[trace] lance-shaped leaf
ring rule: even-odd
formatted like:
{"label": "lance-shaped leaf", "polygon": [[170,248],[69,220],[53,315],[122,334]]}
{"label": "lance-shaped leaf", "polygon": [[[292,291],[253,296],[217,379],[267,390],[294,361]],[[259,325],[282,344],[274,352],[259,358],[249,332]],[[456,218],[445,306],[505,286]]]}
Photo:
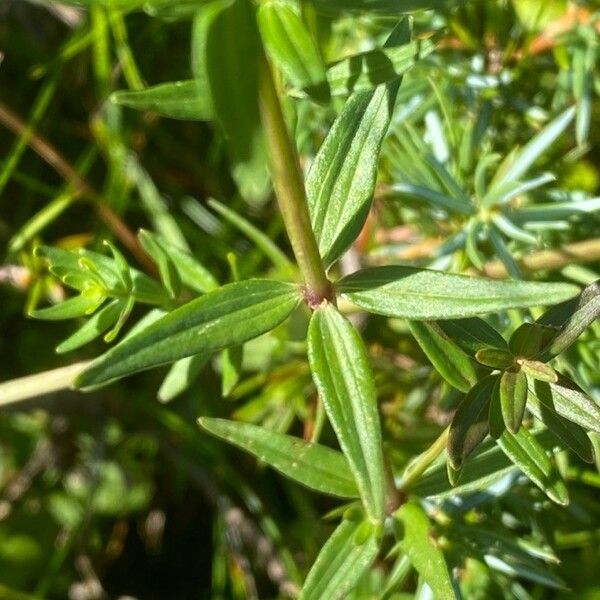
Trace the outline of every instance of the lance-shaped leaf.
{"label": "lance-shaped leaf", "polygon": [[[514,464],[493,441],[489,440],[483,443],[473,454],[461,469],[460,481],[454,487],[448,480],[445,454],[431,467],[424,474],[409,490],[420,497],[439,499],[459,495],[464,495],[481,492],[489,492],[490,487],[510,473],[517,471]],[[543,444],[554,443],[555,439],[552,433],[547,430],[542,430],[532,434]]]}
{"label": "lance-shaped leaf", "polygon": [[373,532],[365,540],[357,539],[365,524],[358,521],[343,520],[322,548],[307,577],[298,600],[341,600],[345,598],[373,562],[379,550],[379,541]]}
{"label": "lance-shaped leaf", "polygon": [[565,130],[572,120],[575,114],[575,108],[571,107],[565,111],[550,123],[541,131],[537,134],[518,152],[510,157],[510,164],[506,165],[501,165],[494,180],[491,185],[488,194],[492,194],[501,189],[507,184],[517,181],[526,173],[533,164]]}
{"label": "lance-shaped leaf", "polygon": [[[399,81],[377,87],[374,91],[357,92],[347,101],[322,145],[306,178],[306,188],[312,224],[322,257],[327,266],[331,265],[355,239],[363,225],[369,211],[375,187],[379,154],[383,140],[389,125],[399,86]],[[386,45],[393,45],[409,42],[411,31],[404,20],[393,31]]]}
{"label": "lance-shaped leaf", "polygon": [[56,349],[56,353],[65,353],[76,349],[92,341],[101,335],[116,323],[124,306],[123,300],[115,299],[100,309],[93,315],[73,334],[58,345]]}
{"label": "lance-shaped leaf", "polygon": [[202,86],[195,80],[183,80],[185,81],[170,82],[149,87],[142,90],[125,90],[114,92],[110,98],[113,103],[139,110],[150,110],[155,111],[164,117],[183,120],[208,121],[214,119],[214,111],[208,89],[203,94],[201,90]]}
{"label": "lance-shaped leaf", "polygon": [[567,349],[570,345],[574,343],[587,327],[600,317],[600,282],[594,282],[585,288],[580,296],[555,307],[546,312],[538,321],[539,324],[556,328],[555,336],[547,344],[541,352],[541,360],[548,360]]}
{"label": "lance-shaped leaf", "polygon": [[198,419],[200,426],[215,435],[247,451],[288,477],[310,488],[325,494],[349,498],[358,497],[358,490],[353,475],[343,454],[320,444],[308,443],[301,439],[246,423],[206,417]]}
{"label": "lance-shaped leaf", "polygon": [[462,400],[452,420],[448,439],[447,450],[450,463],[454,469],[460,469],[466,457],[483,441],[489,430],[489,408],[498,376],[487,376],[477,383]]}
{"label": "lance-shaped leaf", "polygon": [[466,352],[474,356],[478,351],[487,348],[494,348],[502,350],[508,350],[507,343],[498,331],[481,318],[475,317],[461,319],[445,320],[438,322],[441,329],[458,345]]}
{"label": "lance-shaped leaf", "polygon": [[420,60],[430,54],[436,48],[431,40],[415,40],[406,44],[373,50],[347,57],[329,66],[327,70],[327,77],[332,95],[344,95],[363,90],[370,90],[379,85],[390,82],[404,74]]}
{"label": "lance-shaped leaf", "polygon": [[521,370],[508,370],[503,372],[500,378],[499,389],[499,394],[502,413],[505,425],[511,433],[515,433],[519,430],[524,415],[527,399],[528,388],[527,377]]}
{"label": "lance-shaped leaf", "polygon": [[526,323],[520,325],[511,336],[509,342],[509,348],[514,356],[525,358],[535,358],[540,352],[556,334],[556,330],[550,327],[544,326],[538,323]]}
{"label": "lance-shaped leaf", "polygon": [[158,398],[161,402],[169,402],[188,389],[194,382],[203,368],[211,358],[211,354],[197,354],[179,360],[174,363],[169,370],[162,383],[157,394]]}
{"label": "lance-shaped leaf", "polygon": [[293,86],[299,88],[308,88],[309,93],[317,99],[324,101],[329,100],[329,91],[326,79],[326,70],[318,49],[299,14],[295,11],[291,4],[277,0],[270,0],[260,4],[258,11],[258,23],[263,42],[268,53]]}
{"label": "lance-shaped leaf", "polygon": [[65,320],[91,314],[105,299],[105,298],[98,289],[98,293],[93,295],[82,295],[71,298],[49,307],[35,310],[30,312],[29,316],[40,319],[51,320]]}
{"label": "lance-shaped leaf", "polygon": [[443,272],[398,265],[364,269],[340,280],[336,287],[341,294],[355,304],[373,313],[416,320],[452,319],[506,310],[560,302],[578,293],[578,287],[565,283],[546,283],[515,281],[501,281],[450,274]]}
{"label": "lance-shaped leaf", "polygon": [[[528,391],[527,408],[535,418],[542,422],[564,445],[572,450],[584,461],[590,463],[594,463],[594,450],[592,442],[582,427],[563,417],[556,410],[549,389],[538,384],[537,390],[533,381],[527,381],[530,387]],[[544,401],[543,403],[534,392],[539,392]]]}
{"label": "lance-shaped leaf", "polygon": [[477,375],[474,363],[453,340],[449,338],[437,323],[431,322],[409,321],[409,329],[435,368],[445,380],[460,391],[468,392],[477,381]]}
{"label": "lance-shaped leaf", "polygon": [[317,309],[312,315],[308,335],[308,351],[310,366],[316,386],[336,435],[353,472],[368,516],[375,521],[382,521],[384,514],[384,473],[381,432],[373,377],[364,343],[349,321],[340,314],[334,306],[327,304]]}
{"label": "lance-shaped leaf", "polygon": [[500,447],[519,469],[553,501],[562,505],[568,504],[569,500],[568,492],[565,484],[554,467],[544,448],[527,429],[522,428],[515,434],[507,431],[496,441]]}
{"label": "lance-shaped leaf", "polygon": [[420,505],[415,502],[408,502],[394,513],[395,525],[400,542],[400,547],[407,556],[415,569],[431,589],[436,600],[454,600],[455,596],[449,571],[443,554],[432,535],[432,527],[427,515]]}
{"label": "lance-shaped leaf", "polygon": [[214,290],[219,287],[218,281],[195,257],[185,250],[171,243],[159,235],[153,234],[145,230],[140,230],[137,236],[151,238],[164,252],[170,259],[182,283],[190,289],[200,293],[205,293]]}
{"label": "lance-shaped leaf", "polygon": [[258,68],[260,52],[260,41],[253,7],[248,0],[214,0],[199,7],[193,30],[193,69],[195,78],[200,81],[208,81],[214,113],[226,136],[230,156],[234,164],[232,172],[243,196],[253,201],[261,201],[266,197],[269,187],[269,180],[264,139],[260,122],[258,103]]}
{"label": "lance-shaped leaf", "polygon": [[295,285],[265,280],[249,280],[227,285],[195,300],[169,313],[137,334],[128,338],[99,358],[77,378],[76,386],[80,388],[92,387],[133,373],[199,353],[211,353],[252,339],[276,327],[292,312],[299,302],[299,293]]}
{"label": "lance-shaped leaf", "polygon": [[556,383],[548,383],[528,378],[529,388],[529,397],[535,397],[544,406],[589,431],[600,433],[600,407],[584,392],[573,382],[561,375]]}
{"label": "lance-shaped leaf", "polygon": [[376,12],[395,16],[401,13],[406,13],[429,9],[444,9],[455,5],[464,3],[467,0],[314,0],[315,5],[320,12],[336,14],[341,11],[353,11]]}

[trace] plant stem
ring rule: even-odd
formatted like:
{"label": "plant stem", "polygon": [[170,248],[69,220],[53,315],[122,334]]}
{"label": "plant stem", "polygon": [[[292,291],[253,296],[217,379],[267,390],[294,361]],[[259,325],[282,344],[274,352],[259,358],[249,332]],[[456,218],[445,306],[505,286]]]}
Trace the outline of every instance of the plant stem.
{"label": "plant stem", "polygon": [[431,445],[429,448],[418,457],[408,466],[403,475],[400,490],[404,491],[410,488],[423,474],[429,467],[441,454],[445,449],[449,433],[449,427],[447,427]]}
{"label": "plant stem", "polygon": [[313,309],[325,299],[331,300],[331,287],[326,275],[310,219],[303,178],[296,150],[291,141],[284,118],[280,100],[274,84],[271,68],[265,56],[260,60],[259,85],[259,99],[261,119],[264,127],[269,155],[273,185],[286,230],[297,262],[306,286],[306,299]]}

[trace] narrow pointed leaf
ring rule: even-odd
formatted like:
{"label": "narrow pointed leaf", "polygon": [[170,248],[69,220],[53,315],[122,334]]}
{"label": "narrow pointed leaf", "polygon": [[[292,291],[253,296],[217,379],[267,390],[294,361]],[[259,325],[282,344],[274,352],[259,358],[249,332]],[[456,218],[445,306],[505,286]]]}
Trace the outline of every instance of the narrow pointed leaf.
{"label": "narrow pointed leaf", "polygon": [[355,476],[367,514],[373,521],[382,521],[384,506],[384,474],[381,433],[375,388],[366,350],[363,341],[348,320],[341,315],[333,305],[325,305],[314,312],[310,322],[308,336],[308,350],[310,366],[316,386],[343,451]]}
{"label": "narrow pointed leaf", "polygon": [[571,107],[564,112],[551,122],[541,131],[530,140],[513,158],[511,164],[504,170],[500,169],[501,173],[493,182],[491,189],[489,193],[492,194],[503,187],[506,183],[517,181],[526,173],[533,164],[551,145],[564,131],[572,121],[575,114],[575,108]]}
{"label": "narrow pointed leaf", "polygon": [[449,460],[454,469],[459,469],[468,455],[483,441],[489,430],[489,424],[488,420],[490,403],[492,398],[497,380],[497,376],[487,376],[476,384],[462,400],[451,422],[447,448]]}
{"label": "narrow pointed leaf", "polygon": [[377,555],[379,548],[379,544],[376,536],[372,534],[360,545],[356,543],[355,538],[358,530],[363,524],[358,521],[351,521],[343,520],[321,550],[307,577],[298,600],[343,600],[370,566]]}
{"label": "narrow pointed leaf", "polygon": [[557,383],[548,383],[537,380],[529,379],[529,393],[537,398],[541,404],[556,412],[563,417],[581,426],[586,430],[600,433],[600,407],[584,392],[573,382],[561,376]]}
{"label": "narrow pointed leaf", "polygon": [[585,288],[579,297],[564,303],[548,311],[537,321],[541,324],[556,328],[556,334],[547,344],[541,354],[541,359],[546,360],[557,355],[565,350],[576,341],[579,336],[595,321],[600,318],[600,282],[594,282]]}
{"label": "narrow pointed leaf", "polygon": [[242,282],[230,284],[203,296],[169,313],[136,335],[128,338],[92,363],[76,381],[77,388],[86,388],[99,385],[133,373],[200,353],[210,353],[247,341],[272,329],[284,321],[299,303],[299,295],[296,286],[279,282],[263,280],[250,280]]}
{"label": "narrow pointed leaf", "polygon": [[556,383],[558,380],[558,375],[553,368],[543,362],[537,361],[521,359],[517,361],[522,371],[527,375],[535,379],[546,382]]}
{"label": "narrow pointed leaf", "polygon": [[[306,188],[312,224],[322,257],[327,266],[331,265],[355,239],[363,225],[369,211],[375,187],[379,154],[383,140],[389,125],[399,86],[399,80],[370,91],[358,92],[350,97],[330,130],[317,155],[306,178]],[[388,44],[408,42],[410,38],[410,31],[405,22],[401,22],[390,36]]]}
{"label": "narrow pointed leaf", "polygon": [[214,111],[209,93],[200,91],[199,83],[193,79],[183,81],[171,82],[153,86],[137,91],[126,90],[114,92],[110,98],[113,103],[139,110],[151,110],[155,111],[164,117],[183,120],[208,121],[214,119]]}
{"label": "narrow pointed leaf", "polygon": [[509,348],[514,356],[524,358],[535,358],[540,352],[556,334],[556,330],[536,323],[524,323],[515,330],[509,341]]}
{"label": "narrow pointed leaf", "polygon": [[172,365],[164,379],[158,392],[158,399],[162,402],[169,402],[187,390],[194,382],[200,373],[202,369],[210,359],[211,354],[197,354],[178,360]]}
{"label": "narrow pointed leaf", "polygon": [[524,415],[527,399],[528,386],[526,374],[521,371],[506,370],[500,377],[499,392],[502,413],[505,425],[511,433],[515,433],[519,430]]}
{"label": "narrow pointed leaf", "polygon": [[288,477],[310,488],[325,494],[350,498],[359,496],[357,486],[347,461],[343,454],[325,446],[306,442],[302,439],[280,433],[250,424],[221,419],[203,417],[198,420],[200,426],[215,435],[247,451]]}
{"label": "narrow pointed leaf", "polygon": [[454,5],[463,3],[467,0],[315,0],[316,7],[323,12],[336,14],[341,11],[355,11],[378,12],[395,16],[401,13],[406,13],[428,9],[444,9]]}
{"label": "narrow pointed leaf", "polygon": [[517,434],[505,432],[497,442],[501,448],[520,470],[552,500],[558,504],[565,505],[569,502],[568,492],[565,484],[562,480],[548,457],[544,448],[527,429],[521,428]]}
{"label": "narrow pointed leaf", "polygon": [[471,355],[475,354],[480,350],[486,348],[494,348],[504,350],[508,349],[507,343],[498,331],[481,318],[475,317],[440,321],[439,325],[446,334],[464,350]]}
{"label": "narrow pointed leaf", "polygon": [[270,0],[260,4],[258,11],[258,22],[261,36],[267,52],[292,85],[297,88],[308,88],[311,94],[318,100],[327,101],[329,97],[329,91],[326,79],[326,70],[318,49],[299,14],[292,8],[292,4],[276,0]]}
{"label": "narrow pointed leaf", "polygon": [[[528,392],[527,407],[528,411],[537,419],[543,423],[556,437],[560,441],[578,455],[584,461],[590,463],[594,463],[594,450],[593,445],[584,428],[569,420],[560,415],[555,408],[549,392],[545,394],[543,389],[535,386],[532,381],[528,381],[529,388]],[[534,392],[541,392],[540,396],[546,401],[542,402]]]}
{"label": "narrow pointed leaf", "polygon": [[101,335],[112,326],[118,319],[123,307],[123,300],[116,299],[104,306],[94,314],[73,334],[58,345],[56,349],[56,353],[64,353],[72,351],[92,341]]}
{"label": "narrow pointed leaf", "polygon": [[564,283],[545,283],[514,281],[501,281],[450,274],[443,272],[404,266],[386,266],[364,269],[344,278],[338,282],[337,288],[340,293],[355,304],[373,313],[418,320],[452,319],[502,311],[508,309],[560,302],[579,293],[576,286]]}
{"label": "narrow pointed leaf", "polygon": [[275,266],[284,270],[290,270],[292,263],[277,245],[271,240],[269,236],[241,216],[236,212],[220,202],[212,199],[208,201],[209,206],[228,221],[232,225],[252,241]]}
{"label": "narrow pointed leaf", "polygon": [[488,420],[489,424],[489,430],[490,436],[494,439],[498,439],[504,432],[506,428],[502,411],[502,407],[500,395],[500,380],[498,380],[494,388],[489,408]]}
{"label": "narrow pointed leaf", "polygon": [[454,600],[455,596],[449,571],[443,553],[432,536],[431,529],[431,523],[427,515],[420,505],[415,502],[408,502],[394,513],[394,519],[398,521],[401,538],[399,545],[408,558],[415,569],[431,589],[436,600]]}
{"label": "narrow pointed leaf", "polygon": [[445,380],[460,391],[468,392],[477,380],[477,376],[475,366],[469,356],[447,336],[437,323],[431,322],[409,321],[409,329],[435,368]]}
{"label": "narrow pointed leaf", "polygon": [[[461,469],[460,480],[457,485],[451,485],[448,479],[446,455],[443,455],[411,488],[411,492],[421,497],[439,499],[459,495],[466,495],[481,492],[489,493],[490,487],[510,473],[514,473],[517,469],[514,464],[497,445],[495,441],[490,440],[483,443],[472,455]],[[532,434],[544,445],[554,443],[555,439],[552,433],[543,429]]]}
{"label": "narrow pointed leaf", "polygon": [[249,200],[257,202],[264,200],[269,190],[269,180],[264,139],[260,122],[258,103],[258,69],[260,50],[260,41],[253,7],[248,0],[216,0],[200,6],[193,30],[194,74],[201,82],[205,77],[208,82],[215,115],[224,132],[233,166],[233,175],[242,195]]}
{"label": "narrow pointed leaf", "polygon": [[392,47],[386,47],[350,56],[328,66],[327,77],[332,95],[345,95],[357,91],[370,90],[377,86],[394,80],[401,76],[414,66],[417,62],[431,53],[435,47],[433,42],[429,40],[415,40],[408,43]]}
{"label": "narrow pointed leaf", "polygon": [[95,295],[91,296],[80,295],[63,301],[50,307],[40,309],[30,312],[30,316],[34,318],[48,320],[63,320],[75,318],[88,314],[96,308],[103,298]]}

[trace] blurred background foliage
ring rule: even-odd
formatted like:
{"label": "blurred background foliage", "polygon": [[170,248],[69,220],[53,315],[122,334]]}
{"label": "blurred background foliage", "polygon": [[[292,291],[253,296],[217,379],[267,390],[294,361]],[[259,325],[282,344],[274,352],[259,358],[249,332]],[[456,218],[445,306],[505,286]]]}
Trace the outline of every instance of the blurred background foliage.
{"label": "blurred background foliage", "polygon": [[[86,396],[63,390],[0,411],[0,598],[271,598],[292,596],[333,525],[320,517],[335,505],[264,468],[252,458],[197,431],[198,415],[228,416],[311,438],[324,424],[305,358],[306,314],[299,312],[288,324],[238,349],[197,365],[188,389],[165,390],[166,369],[153,370]],[[241,171],[221,129],[210,122],[164,118],[154,110],[135,111],[110,101],[111,92],[191,78],[191,19],[202,0],[136,3],[122,0],[61,4],[44,0],[5,0],[0,7],[0,270],[0,381],[42,372],[101,354],[106,343],[99,339],[65,357],[54,352],[57,345],[75,331],[72,321],[47,322],[25,319],[23,315],[69,294],[33,248],[41,244],[107,253],[102,240],[112,240],[141,271],[157,274],[133,237],[141,226],[190,251],[206,269],[208,284],[293,269],[285,257],[291,255],[260,162]],[[416,38],[433,38],[437,47],[406,74],[383,153],[374,208],[359,239],[337,268],[343,275],[363,265],[400,261],[459,272],[589,283],[597,279],[600,262],[600,95],[599,3],[593,1],[481,0],[414,14]],[[567,509],[554,508],[535,487],[516,476],[446,506],[450,520],[439,519],[439,539],[458,572],[464,598],[600,598],[600,473],[565,456],[562,468],[573,500]],[[401,320],[354,315],[371,350],[388,445],[399,468],[428,447],[448,422],[459,396],[432,369]],[[339,10],[345,2],[300,1],[303,18],[326,63],[381,45],[397,17]],[[347,94],[317,102],[280,81],[290,92],[285,105],[304,163],[313,157]],[[600,402],[600,329],[597,322],[560,360],[560,367]],[[523,174],[525,187],[501,188],[503,161],[540,132],[552,139]],[[367,575],[355,598],[403,598],[385,590],[383,561]],[[491,321],[506,334],[516,328],[528,311],[515,311]],[[413,594],[416,579],[398,565],[398,589]],[[132,323],[149,310],[138,304],[127,308]],[[332,443],[334,434],[325,427],[321,438]]]}

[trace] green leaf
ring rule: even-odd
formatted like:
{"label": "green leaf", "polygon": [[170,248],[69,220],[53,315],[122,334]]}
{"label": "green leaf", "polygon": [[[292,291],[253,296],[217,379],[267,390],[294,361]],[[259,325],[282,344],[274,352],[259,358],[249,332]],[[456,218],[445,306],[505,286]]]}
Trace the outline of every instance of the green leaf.
{"label": "green leaf", "polygon": [[97,295],[95,294],[90,296],[82,295],[71,298],[49,307],[32,311],[28,315],[34,318],[48,320],[63,320],[77,318],[93,312],[105,298],[103,295]]}
{"label": "green leaf", "polygon": [[[411,492],[425,498],[440,499],[453,496],[459,496],[486,491],[495,483],[511,472],[515,472],[516,468],[512,462],[493,441],[489,440],[483,443],[473,454],[461,469],[460,483],[452,486],[447,477],[447,459],[444,454],[410,489]],[[545,430],[532,434],[544,445],[554,442],[554,436],[549,431]]]}
{"label": "green leaf", "polygon": [[119,299],[115,299],[99,310],[94,314],[74,333],[58,345],[56,349],[57,354],[64,353],[72,351],[90,342],[100,336],[116,322],[120,314],[123,307],[123,301]]}
{"label": "green leaf", "polygon": [[[382,143],[390,122],[399,86],[397,81],[366,92],[357,92],[347,101],[316,156],[306,179],[306,189],[312,224],[324,263],[328,266],[335,262],[355,239],[363,225],[369,211],[376,183],[378,159]],[[410,38],[410,29],[403,20],[392,33],[386,45],[408,42]]]}
{"label": "green leaf", "polygon": [[275,266],[285,271],[289,271],[293,264],[277,245],[271,240],[269,236],[234,211],[230,209],[225,205],[211,198],[208,202],[209,206],[252,241]]}
{"label": "green leaf", "polygon": [[529,398],[534,397],[544,406],[572,422],[578,424],[586,430],[600,433],[600,407],[573,382],[560,375],[558,383],[550,383],[529,379]]}
{"label": "green leaf", "polygon": [[590,463],[594,463],[594,450],[592,442],[582,427],[559,415],[554,406],[549,391],[545,394],[543,388],[535,391],[541,391],[541,397],[545,400],[543,403],[533,391],[534,387],[533,382],[528,382],[529,387],[527,405],[528,410],[532,413],[534,417],[540,421],[567,447],[577,454],[584,461]]}
{"label": "green leaf", "polygon": [[563,301],[578,293],[578,287],[565,283],[548,283],[490,280],[404,266],[386,266],[364,269],[342,279],[336,286],[340,294],[357,305],[373,313],[416,320],[452,319],[506,310],[512,308],[522,308]]}
{"label": "green leaf", "polygon": [[353,475],[343,454],[327,447],[250,424],[221,419],[203,417],[198,420],[200,426],[215,435],[247,451],[288,477],[310,488],[322,493],[347,498],[358,497],[358,491]]}
{"label": "green leaf", "polygon": [[162,383],[157,395],[159,400],[164,403],[169,402],[188,389],[194,382],[203,368],[210,359],[211,354],[197,354],[179,360],[174,363],[169,370]]}
{"label": "green leaf", "polygon": [[133,373],[199,353],[210,353],[245,342],[274,328],[286,319],[299,303],[299,292],[295,285],[265,280],[249,280],[227,285],[172,311],[139,333],[123,341],[98,359],[77,378],[76,387],[87,388],[105,383]]}
{"label": "green leaf", "polygon": [[550,309],[537,321],[542,325],[547,325],[556,329],[555,335],[547,344],[541,353],[541,359],[548,360],[562,352],[575,342],[585,329],[600,317],[600,282],[594,282],[585,288],[580,296]]}
{"label": "green leaf", "polygon": [[228,397],[238,383],[241,373],[244,346],[235,346],[227,348],[221,352],[221,368],[222,372],[221,385],[221,393],[223,397]]}
{"label": "green leaf", "polygon": [[190,289],[200,293],[205,293],[217,289],[219,285],[215,277],[193,256],[186,251],[169,242],[163,238],[154,234],[150,234],[156,243],[170,259],[182,283]]}
{"label": "green leaf", "polygon": [[409,329],[435,368],[445,380],[460,391],[468,392],[477,381],[477,376],[474,364],[468,355],[448,337],[438,324],[434,322],[425,322],[409,321]]}
{"label": "green leaf", "polygon": [[507,184],[517,181],[526,173],[533,164],[552,144],[564,131],[571,122],[575,114],[575,108],[571,107],[565,111],[554,120],[547,125],[543,130],[536,135],[517,153],[513,156],[509,165],[500,167],[496,176],[490,187],[488,194],[494,193],[501,189]]}
{"label": "green leaf", "polygon": [[398,79],[420,60],[430,54],[436,48],[432,40],[413,40],[415,41],[392,47],[386,47],[350,56],[328,66],[327,77],[332,95],[348,95],[357,91],[370,90],[379,85]]}
{"label": "green leaf", "polygon": [[393,514],[401,533],[400,538],[400,547],[407,556],[415,569],[431,589],[433,596],[436,600],[454,600],[455,598],[452,582],[444,556],[431,533],[431,524],[427,515],[420,505],[413,501],[405,504]]}
{"label": "green leaf", "polygon": [[317,309],[311,317],[308,334],[308,351],[310,366],[317,389],[340,444],[354,474],[368,516],[375,521],[382,521],[384,517],[384,500],[385,490],[381,432],[374,381],[364,343],[352,325],[331,305],[327,304]]}
{"label": "green leaf", "polygon": [[448,439],[447,450],[450,463],[454,469],[460,469],[465,459],[485,438],[489,430],[489,424],[488,420],[489,408],[498,376],[487,376],[477,383],[462,400],[452,420]]}
{"label": "green leaf", "polygon": [[260,4],[258,11],[258,23],[263,42],[269,55],[295,88],[308,88],[315,98],[325,102],[329,100],[329,91],[326,79],[326,70],[318,49],[299,14],[292,8],[293,4],[280,0],[269,0]]}
{"label": "green leaf", "polygon": [[502,407],[500,395],[500,380],[498,380],[494,388],[489,408],[488,420],[489,424],[489,431],[490,435],[493,439],[497,439],[505,432],[505,423],[502,411]]}
{"label": "green leaf", "polygon": [[527,375],[535,379],[546,382],[552,382],[554,383],[558,381],[558,376],[552,367],[539,361],[535,361],[522,359],[518,359],[517,362],[523,372]]}
{"label": "green leaf", "polygon": [[528,388],[526,373],[519,371],[507,370],[500,376],[499,391],[500,402],[503,418],[507,428],[512,433],[518,432],[524,415],[527,400]]}
{"label": "green leaf", "polygon": [[401,13],[413,12],[428,9],[445,9],[453,5],[464,3],[467,0],[313,0],[317,9],[323,12],[336,14],[342,11],[353,11],[378,12],[395,16]]}
{"label": "green leaf", "polygon": [[480,350],[486,348],[494,348],[504,350],[508,349],[507,343],[501,335],[483,319],[476,317],[462,319],[444,320],[439,322],[439,325],[445,333],[467,353],[474,355]]}
{"label": "green leaf", "polygon": [[193,63],[194,76],[201,81],[207,79],[215,115],[222,128],[227,140],[230,156],[234,164],[233,175],[243,197],[253,202],[263,202],[270,188],[266,152],[258,108],[258,69],[260,50],[260,41],[253,7],[249,0],[214,0],[201,6],[194,23],[193,42],[195,59]]}
{"label": "green leaf", "polygon": [[148,255],[154,260],[158,267],[161,280],[171,299],[174,300],[178,298],[181,292],[181,282],[178,271],[174,262],[161,245],[156,242],[153,236],[143,229],[138,234],[138,238],[142,246]]}
{"label": "green leaf", "polygon": [[[38,246],[35,250],[35,255],[46,259],[49,263],[49,271],[70,286],[82,290],[80,286],[71,285],[71,281],[67,282],[65,278],[73,274],[84,275],[83,280],[80,276],[77,280],[86,283],[90,280],[90,266],[100,278],[107,289],[112,290],[122,288],[122,283],[118,273],[119,270],[114,259],[90,250],[80,249],[77,253],[49,246]],[[165,291],[159,283],[148,276],[130,267],[130,274],[133,284],[132,294],[137,302],[152,304],[161,304],[168,300]]]}
{"label": "green leaf", "polygon": [[306,579],[298,600],[343,600],[371,565],[378,553],[379,545],[376,535],[372,534],[361,544],[356,543],[356,534],[363,525],[360,521],[353,521],[343,520],[322,548]]}
{"label": "green leaf", "polygon": [[552,328],[546,327],[537,323],[522,323],[515,331],[510,338],[509,343],[510,350],[514,356],[524,358],[535,358],[543,347],[556,335],[556,331]]}
{"label": "green leaf", "polygon": [[512,354],[506,350],[491,348],[482,348],[475,353],[475,357],[478,362],[486,366],[496,369],[505,369],[511,367],[514,360]]}
{"label": "green leaf", "polygon": [[568,491],[565,484],[561,479],[543,447],[527,429],[521,428],[518,433],[514,434],[507,431],[496,441],[501,448],[520,470],[552,500],[558,504],[567,505],[569,501]]}
{"label": "green leaf", "polygon": [[198,121],[208,121],[214,119],[214,111],[209,92],[201,93],[197,80],[186,80],[160,84],[137,91],[124,90],[115,92],[109,97],[113,103],[139,110],[152,110],[167,118]]}

